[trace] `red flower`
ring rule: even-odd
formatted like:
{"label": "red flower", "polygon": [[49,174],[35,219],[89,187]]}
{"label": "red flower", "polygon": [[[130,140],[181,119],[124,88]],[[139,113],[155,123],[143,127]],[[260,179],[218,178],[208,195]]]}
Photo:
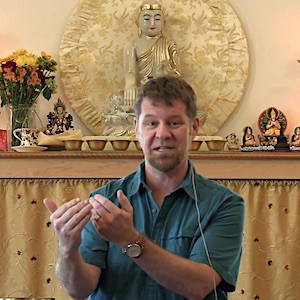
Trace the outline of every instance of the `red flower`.
{"label": "red flower", "polygon": [[2,68],[5,74],[6,70],[8,70],[15,71],[16,69],[16,63],[13,61],[8,61],[4,63],[2,63]]}

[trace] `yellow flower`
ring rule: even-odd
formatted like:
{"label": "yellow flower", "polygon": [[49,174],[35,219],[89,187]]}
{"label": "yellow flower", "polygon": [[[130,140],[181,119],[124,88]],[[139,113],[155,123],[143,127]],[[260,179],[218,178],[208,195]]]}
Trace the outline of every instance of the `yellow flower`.
{"label": "yellow flower", "polygon": [[51,60],[52,56],[51,58],[51,55],[48,54],[44,51],[42,51],[41,54],[42,57],[47,60]]}

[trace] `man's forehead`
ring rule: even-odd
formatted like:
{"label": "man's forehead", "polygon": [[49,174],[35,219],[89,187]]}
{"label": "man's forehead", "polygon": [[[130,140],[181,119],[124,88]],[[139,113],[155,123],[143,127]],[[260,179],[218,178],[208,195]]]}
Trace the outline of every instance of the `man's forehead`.
{"label": "man's forehead", "polygon": [[146,109],[148,108],[167,107],[172,108],[179,109],[185,113],[186,113],[187,109],[186,104],[180,99],[174,99],[171,101],[167,101],[163,99],[154,99],[150,97],[146,96],[143,100],[142,104],[141,105],[141,112]]}

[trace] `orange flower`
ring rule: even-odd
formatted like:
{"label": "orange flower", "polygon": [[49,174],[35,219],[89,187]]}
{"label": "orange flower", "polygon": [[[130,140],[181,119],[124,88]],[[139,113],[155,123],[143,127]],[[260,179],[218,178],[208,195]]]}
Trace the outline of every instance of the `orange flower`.
{"label": "orange flower", "polygon": [[38,78],[38,73],[36,71],[32,71],[31,76],[28,80],[28,84],[34,86],[35,86],[41,83],[41,81],[39,77]]}
{"label": "orange flower", "polygon": [[25,68],[20,68],[19,71],[19,76],[17,76],[17,80],[21,83],[25,82],[24,81],[24,78],[26,74],[26,72],[27,72]]}
{"label": "orange flower", "polygon": [[3,74],[5,75],[3,75],[5,79],[10,80],[12,80],[16,78],[16,74],[10,69],[12,68],[4,68],[5,73]]}

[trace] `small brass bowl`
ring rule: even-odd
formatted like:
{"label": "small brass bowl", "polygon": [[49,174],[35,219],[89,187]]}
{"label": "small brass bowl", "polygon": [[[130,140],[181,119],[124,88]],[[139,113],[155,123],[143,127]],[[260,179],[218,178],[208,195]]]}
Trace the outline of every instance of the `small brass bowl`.
{"label": "small brass bowl", "polygon": [[63,141],[65,146],[66,150],[72,151],[77,150],[81,150],[82,145],[83,141],[84,140],[65,140]]}
{"label": "small brass bowl", "polygon": [[94,140],[87,140],[88,145],[91,150],[102,150],[104,149],[107,142],[108,141],[104,139],[100,139],[96,140],[96,139]]}
{"label": "small brass bowl", "polygon": [[189,151],[197,151],[199,150],[201,145],[203,141],[201,140],[193,140],[190,146]]}
{"label": "small brass bowl", "polygon": [[127,150],[131,141],[126,139],[122,140],[123,139],[115,139],[117,140],[112,140],[110,141],[114,150],[121,151],[123,151]]}
{"label": "small brass bowl", "polygon": [[207,140],[206,142],[207,146],[210,151],[220,151],[224,150],[224,147],[227,141],[225,140]]}

